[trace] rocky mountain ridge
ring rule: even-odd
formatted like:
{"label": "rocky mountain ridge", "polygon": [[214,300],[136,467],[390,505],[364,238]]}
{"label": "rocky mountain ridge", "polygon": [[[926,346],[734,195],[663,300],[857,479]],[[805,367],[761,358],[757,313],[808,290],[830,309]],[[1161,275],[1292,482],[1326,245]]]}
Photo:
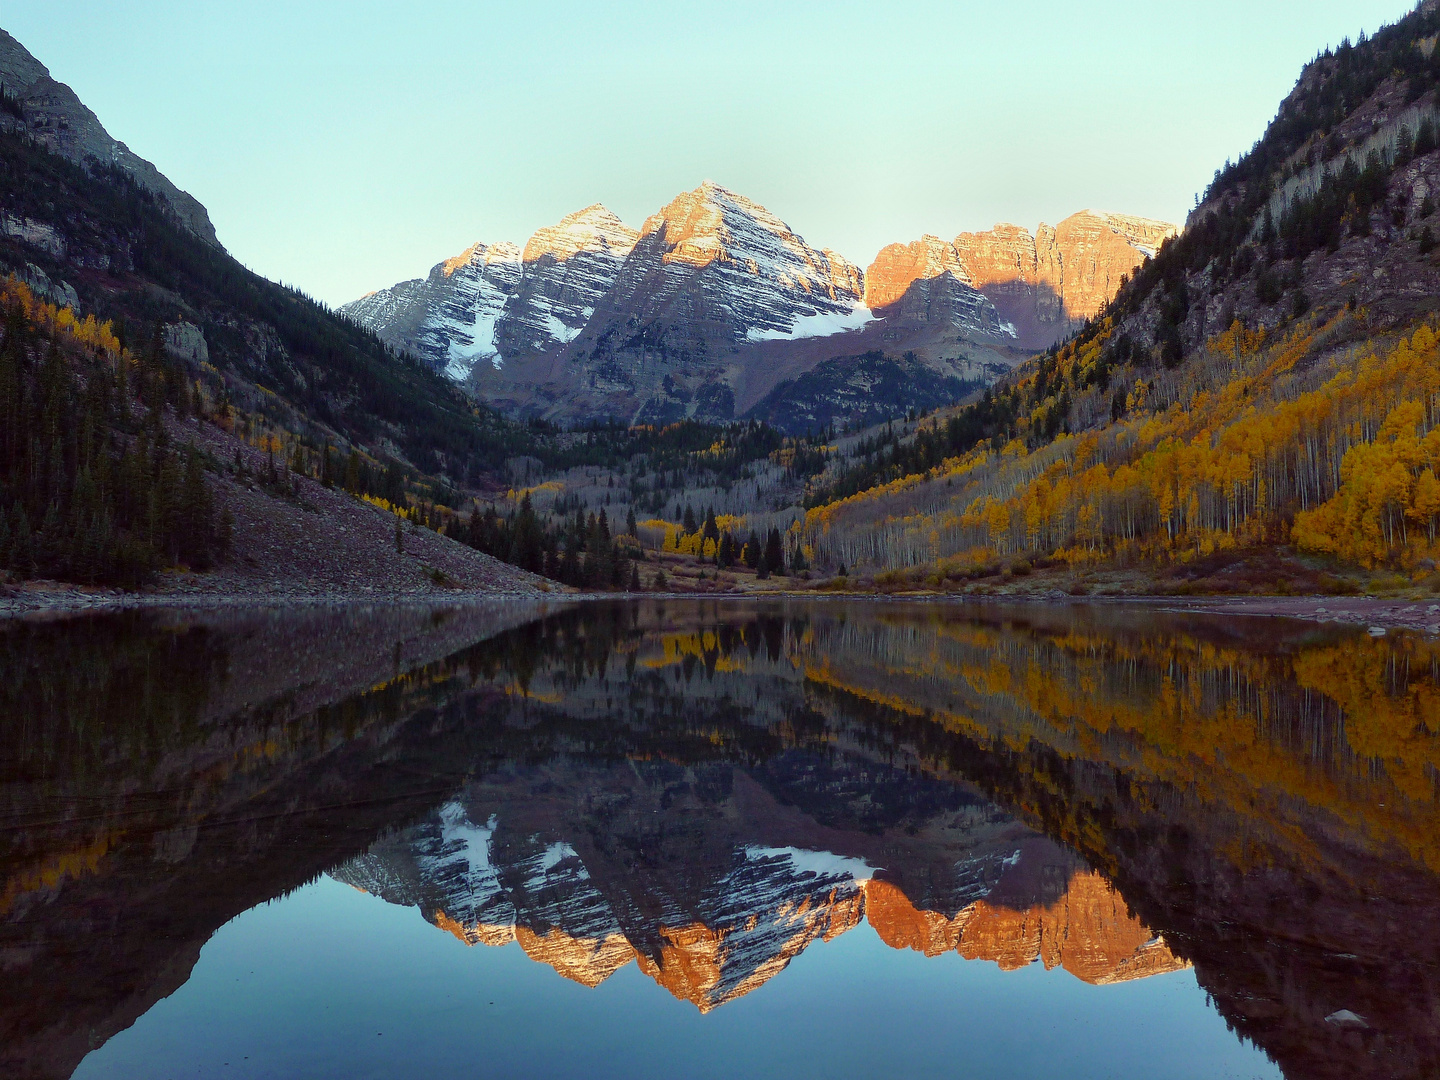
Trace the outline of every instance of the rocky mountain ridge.
{"label": "rocky mountain ridge", "polygon": [[[1123,280],[1157,252],[1161,244],[1179,231],[1175,225],[1144,218],[1086,210],[1063,220],[1057,227],[1042,223],[1035,233],[1004,222],[985,232],[962,233],[948,242],[930,234],[911,244],[891,244],[879,253],[866,274],[866,303],[876,311],[922,321],[934,319],[933,304],[959,304],[974,309],[976,292],[991,304],[1002,322],[982,327],[986,333],[1006,332],[1022,347],[1038,351],[1056,343],[1099,312],[1115,294]],[[984,319],[988,313],[975,308],[972,319]]]}
{"label": "rocky mountain ridge", "polygon": [[[868,920],[886,944],[934,955],[952,951],[1013,970],[1038,960],[1095,984],[1124,981],[1185,967],[1160,939],[1133,917],[1112,886],[1065,851],[984,803],[935,816],[918,840],[832,835],[837,852],[798,846],[814,839],[782,824],[788,816],[768,790],[767,778],[708,768],[687,776],[647,769],[602,769],[555,766],[474,785],[424,820],[331,872],[331,876],[396,904],[416,907],[427,920],[469,945],[519,944],[529,957],[586,986],[595,987],[632,961],[661,987],[705,1013],[755,990],[816,941],[829,940]],[[554,791],[585,792],[588,806],[607,805],[603,823],[582,826],[553,798]],[[884,850],[893,878],[930,883],[913,898],[871,863]],[[655,833],[657,820],[685,833],[684,843]],[[634,849],[648,852],[644,867],[626,866]]]}
{"label": "rocky mountain ridge", "polygon": [[354,320],[373,329],[391,346],[414,353],[458,383],[485,376],[475,368],[483,361],[498,370],[503,363],[568,344],[584,328],[600,299],[609,289],[640,235],[597,203],[536,232],[523,247],[508,242],[478,243],[459,255],[436,265],[427,278],[407,281],[368,295],[340,309]]}
{"label": "rocky mountain ridge", "polygon": [[[0,86],[16,108],[0,112],[0,130],[19,130],[30,136],[50,151],[82,165],[92,160],[125,172],[141,187],[157,195],[183,227],[213,246],[220,246],[206,208],[190,194],[179,189],[151,163],[111,136],[95,115],[66,84],[53,80],[48,69],[31,55],[16,39],[0,28]],[[11,232],[12,227],[7,220],[4,231]]]}
{"label": "rocky mountain ridge", "polygon": [[154,350],[176,366],[172,384],[211,402],[224,401],[252,445],[262,429],[287,442],[286,459],[295,442],[365,455],[381,469],[390,467],[487,485],[506,459],[527,448],[527,431],[477,406],[453,382],[401,358],[372,333],[289,287],[266,280],[238,263],[217,243],[204,208],[106,133],[93,113],[8,34],[0,39],[0,280],[12,274],[39,297],[109,325],[134,356]]}
{"label": "rocky mountain ridge", "polygon": [[[592,206],[536,233],[522,250],[512,244],[478,244],[463,255],[436,265],[427,279],[400,283],[343,306],[340,311],[506,411],[571,421],[609,417],[657,424],[685,417],[725,421],[745,414],[817,418],[842,412],[857,359],[873,351],[910,356],[951,393],[986,384],[1034,350],[1052,344],[1092,315],[1175,227],[1139,218],[1086,211],[1034,236],[1012,225],[946,242],[930,235],[910,245],[889,245],[865,271],[832,251],[813,248],[767,208],[708,180],[630,230],[600,205]],[[790,402],[788,388],[814,371],[806,402]],[[563,258],[545,249],[550,236],[568,236]]]}

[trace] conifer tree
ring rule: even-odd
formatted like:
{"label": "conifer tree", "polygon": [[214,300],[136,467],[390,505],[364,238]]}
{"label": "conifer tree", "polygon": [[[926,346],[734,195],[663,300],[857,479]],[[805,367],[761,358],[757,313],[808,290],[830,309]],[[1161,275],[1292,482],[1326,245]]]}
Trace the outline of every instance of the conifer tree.
{"label": "conifer tree", "polygon": [[772,527],[766,542],[763,558],[763,564],[768,572],[784,573],[784,555],[782,542],[778,528]]}
{"label": "conifer tree", "polygon": [[742,553],[742,561],[753,570],[758,570],[761,562],[762,554],[762,545],[756,533],[752,530],[744,546]]}

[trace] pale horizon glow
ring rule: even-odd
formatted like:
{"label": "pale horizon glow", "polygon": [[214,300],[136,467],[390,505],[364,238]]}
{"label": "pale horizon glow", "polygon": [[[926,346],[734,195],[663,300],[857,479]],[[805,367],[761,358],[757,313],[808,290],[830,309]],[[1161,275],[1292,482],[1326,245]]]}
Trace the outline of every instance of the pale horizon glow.
{"label": "pale horizon glow", "polygon": [[815,247],[833,249],[863,267],[887,243],[987,229],[1003,220],[1034,230],[1088,207],[1181,223],[1217,167],[1249,149],[1315,53],[1404,16],[1414,5],[1406,0],[1240,0],[986,3],[735,2],[730,5],[434,2],[410,9],[369,1],[343,4],[259,1],[232,7],[165,0],[51,0],[4,10],[0,24],[81,97],[112,133],[206,205],[223,244],[248,267],[337,305],[427,270],[478,241],[518,243],[577,209],[601,201],[632,227],[707,177],[766,206]]}

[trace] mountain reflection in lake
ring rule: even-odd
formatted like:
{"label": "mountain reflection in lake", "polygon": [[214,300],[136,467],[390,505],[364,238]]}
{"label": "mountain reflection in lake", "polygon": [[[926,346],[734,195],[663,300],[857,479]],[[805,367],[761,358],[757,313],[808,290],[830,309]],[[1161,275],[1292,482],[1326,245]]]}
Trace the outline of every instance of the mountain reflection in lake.
{"label": "mountain reflection in lake", "polygon": [[553,607],[388,608],[112,617],[15,624],[0,630],[0,783],[5,827],[0,836],[0,1074],[22,1076],[410,1076],[435,1074],[632,1076],[837,1075],[1424,1077],[1440,1074],[1440,646],[1412,637],[1082,606],[1008,608],[921,604],[664,602]]}

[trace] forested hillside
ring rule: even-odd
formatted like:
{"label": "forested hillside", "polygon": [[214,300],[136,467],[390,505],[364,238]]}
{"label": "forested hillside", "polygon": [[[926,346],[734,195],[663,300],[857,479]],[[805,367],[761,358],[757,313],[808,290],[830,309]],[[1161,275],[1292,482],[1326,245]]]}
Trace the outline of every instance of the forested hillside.
{"label": "forested hillside", "polygon": [[139,357],[124,349],[107,324],[77,320],[71,310],[38,301],[27,287],[11,279],[0,284],[0,308],[4,321],[0,347],[0,568],[19,578],[42,576],[92,583],[140,585],[162,564],[181,563],[205,570],[229,542],[228,522],[216,513],[197,448],[177,445],[162,422],[167,408],[185,414],[191,410],[191,388],[181,372],[156,351]]}
{"label": "forested hillside", "polygon": [[495,472],[506,457],[527,451],[528,431],[480,410],[441,378],[393,353],[376,338],[301,294],[253,274],[224,252],[178,225],[154,196],[123,172],[91,162],[86,169],[47,151],[22,132],[0,132],[0,205],[15,224],[0,237],[0,269],[11,271],[59,300],[63,281],[81,311],[113,324],[121,344],[138,347],[162,328],[172,328],[171,352],[189,353],[193,374],[239,405],[291,430],[318,449],[327,441],[353,445],[427,473],[475,481]]}
{"label": "forested hillside", "polygon": [[1219,170],[1184,231],[1141,267],[1105,312],[1071,340],[1037,358],[975,403],[861,459],[811,494],[802,536],[814,560],[947,588],[991,574],[1027,573],[1036,563],[1078,570],[1120,566],[1164,572],[1174,587],[1226,588],[1216,571],[1260,551],[1285,563],[1278,580],[1236,579],[1234,587],[1351,588],[1348,571],[1390,571],[1418,581],[1435,570],[1440,461],[1440,398],[1440,261],[1435,250],[1440,192],[1439,10],[1429,1],[1393,27],[1323,54],[1309,65],[1262,139],[1242,159]]}

